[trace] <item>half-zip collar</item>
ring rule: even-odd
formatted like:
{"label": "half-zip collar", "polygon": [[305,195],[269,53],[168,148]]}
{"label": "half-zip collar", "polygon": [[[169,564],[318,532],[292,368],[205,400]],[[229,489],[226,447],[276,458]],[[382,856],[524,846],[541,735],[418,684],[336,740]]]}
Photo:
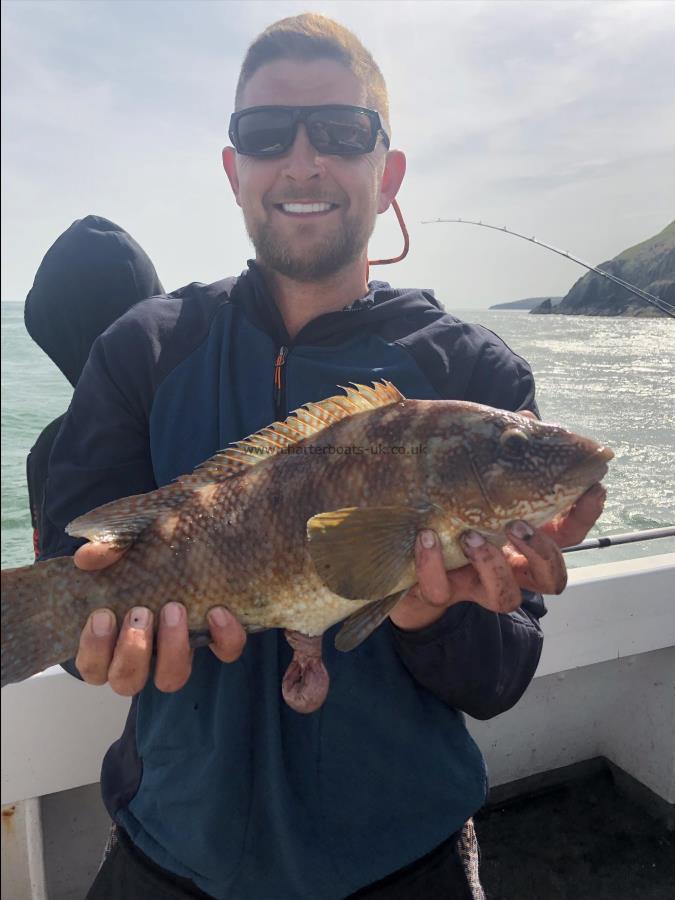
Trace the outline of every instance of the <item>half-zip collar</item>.
{"label": "half-zip collar", "polygon": [[261,269],[254,260],[248,260],[248,268],[238,280],[230,298],[240,309],[253,325],[265,332],[274,342],[277,347],[291,348],[298,345],[335,345],[343,342],[364,328],[381,327],[388,319],[399,319],[404,315],[425,310],[437,314],[442,307],[429,291],[394,289],[387,282],[370,281],[368,295],[354,301],[341,310],[321,314],[306,324],[291,341],[280,312],[269,291]]}

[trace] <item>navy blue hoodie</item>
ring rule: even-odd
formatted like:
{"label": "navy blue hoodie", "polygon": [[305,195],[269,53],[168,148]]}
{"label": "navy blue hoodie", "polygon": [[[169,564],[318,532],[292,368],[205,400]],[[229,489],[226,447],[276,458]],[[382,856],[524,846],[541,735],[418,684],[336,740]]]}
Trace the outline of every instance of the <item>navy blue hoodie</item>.
{"label": "navy blue hoodie", "polygon": [[[525,594],[521,609],[503,616],[469,603],[458,604],[425,630],[404,633],[388,622],[357,649],[346,655],[334,651],[332,628],[323,644],[332,685],[326,702],[316,714],[301,716],[285,705],[279,688],[291,651],[278,630],[251,635],[240,661],[223,666],[208,649],[197,650],[189,683],[175,694],[160,693],[151,682],[134,701],[123,736],[109,751],[103,764],[102,789],[109,811],[148,857],[220,900],[337,900],[423,856],[453,833],[484,803],[487,784],[482,756],[465,728],[462,712],[485,719],[514,705],[534,674],[543,642],[537,619],[545,612],[540,596]],[[143,301],[109,328],[95,344],[52,454],[46,501],[45,558],[73,552],[78,544],[63,533],[67,521],[104,502],[164,485],[224,447],[306,403],[333,395],[340,384],[388,379],[411,399],[468,399],[511,410],[536,409],[530,367],[490,331],[447,315],[431,294],[372,282],[369,295],[343,310],[314,318],[291,342],[259,268],[253,262],[236,283],[192,284],[170,296]],[[275,363],[280,363],[281,387],[274,388]]]}

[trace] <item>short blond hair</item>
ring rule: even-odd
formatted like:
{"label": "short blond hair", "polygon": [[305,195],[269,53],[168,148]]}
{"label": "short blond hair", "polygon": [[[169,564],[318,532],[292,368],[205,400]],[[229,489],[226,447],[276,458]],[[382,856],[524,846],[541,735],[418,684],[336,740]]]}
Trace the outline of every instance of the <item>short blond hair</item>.
{"label": "short blond hair", "polygon": [[366,104],[379,112],[386,129],[390,134],[388,95],[385,80],[373,57],[352,31],[332,19],[316,13],[305,13],[300,15],[286,18],[272,24],[261,33],[250,46],[242,64],[235,95],[235,109],[240,109],[245,85],[257,70],[266,64],[279,59],[290,59],[304,61],[326,58],[338,61],[354,74],[366,88]]}

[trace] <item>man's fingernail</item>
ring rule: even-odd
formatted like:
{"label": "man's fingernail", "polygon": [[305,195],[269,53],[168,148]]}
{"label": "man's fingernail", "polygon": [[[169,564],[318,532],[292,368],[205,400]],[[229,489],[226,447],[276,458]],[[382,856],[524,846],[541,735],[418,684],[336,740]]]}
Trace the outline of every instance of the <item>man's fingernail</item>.
{"label": "man's fingernail", "polygon": [[430,549],[434,547],[436,542],[434,532],[430,530],[423,530],[420,534],[420,541],[422,545],[425,549]]}
{"label": "man's fingernail", "polygon": [[136,607],[132,609],[129,622],[131,628],[142,630],[147,627],[150,621],[150,612],[147,608],[141,607]]}
{"label": "man's fingernail", "polygon": [[230,624],[230,620],[228,614],[223,608],[215,607],[208,613],[208,618],[212,623],[218,627],[225,627]]}
{"label": "man's fingernail", "polygon": [[162,615],[164,624],[170,627],[176,626],[180,623],[182,616],[182,609],[179,603],[174,602],[170,602],[163,608]]}
{"label": "man's fingernail", "polygon": [[530,525],[522,520],[518,520],[510,524],[507,530],[517,538],[524,540],[530,539],[533,535],[534,531]]}
{"label": "man's fingernail", "polygon": [[470,529],[462,535],[462,542],[472,549],[476,549],[482,546],[486,543],[485,538],[479,533]]}
{"label": "man's fingernail", "polygon": [[100,637],[108,636],[112,633],[114,622],[114,618],[111,612],[104,610],[93,613],[91,623],[91,627],[95,636]]}

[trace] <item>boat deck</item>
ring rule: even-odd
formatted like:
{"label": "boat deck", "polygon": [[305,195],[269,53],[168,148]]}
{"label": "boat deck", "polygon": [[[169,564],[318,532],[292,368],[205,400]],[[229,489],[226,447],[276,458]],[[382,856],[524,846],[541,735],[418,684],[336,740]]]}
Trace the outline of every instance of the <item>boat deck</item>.
{"label": "boat deck", "polygon": [[476,828],[481,848],[481,873],[488,900],[521,900],[526,897],[541,900],[671,900],[675,883],[675,833],[667,829],[664,822],[651,816],[620,789],[606,761],[597,759],[593,771],[584,775],[577,771],[569,781],[500,803],[495,803],[476,817]]}

